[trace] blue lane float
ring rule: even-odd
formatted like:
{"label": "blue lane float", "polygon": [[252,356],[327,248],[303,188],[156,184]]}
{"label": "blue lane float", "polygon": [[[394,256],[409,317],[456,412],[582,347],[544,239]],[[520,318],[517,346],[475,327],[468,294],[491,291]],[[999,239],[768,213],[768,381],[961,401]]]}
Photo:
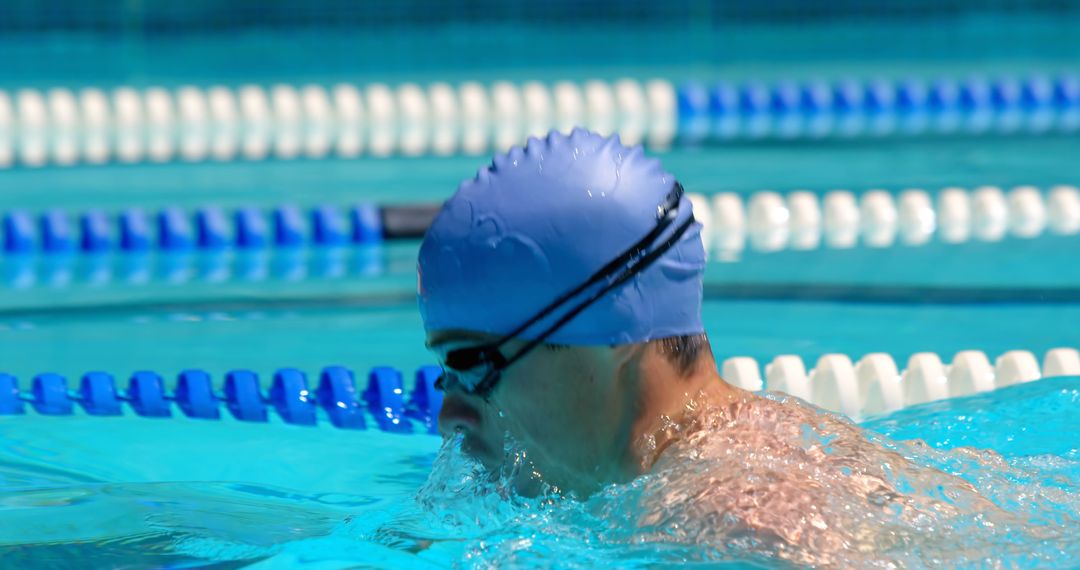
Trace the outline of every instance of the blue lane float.
{"label": "blue lane float", "polygon": [[43,373],[34,377],[31,390],[32,397],[31,402],[32,406],[39,414],[48,415],[69,415],[73,413],[73,404],[68,392],[67,379],[55,373]]}
{"label": "blue lane float", "polygon": [[320,372],[318,389],[309,391],[306,373],[294,368],[281,368],[275,372],[269,389],[264,392],[256,372],[244,369],[231,370],[224,375],[220,391],[216,389],[211,374],[199,369],[186,369],[178,375],[174,391],[166,388],[163,375],[149,370],[137,371],[130,376],[127,389],[119,390],[114,375],[99,371],[88,372],[82,376],[78,390],[70,390],[65,376],[49,372],[36,375],[32,380],[30,392],[22,392],[15,376],[0,372],[0,416],[23,415],[28,406],[41,415],[73,415],[77,403],[88,416],[122,416],[126,405],[138,416],[150,418],[171,418],[174,403],[188,419],[220,420],[222,404],[237,421],[266,423],[272,410],[288,425],[313,426],[318,424],[319,409],[334,428],[367,430],[369,414],[378,430],[394,433],[437,433],[437,418],[442,405],[442,393],[433,388],[441,369],[436,366],[425,366],[416,371],[414,388],[407,399],[402,372],[387,366],[374,367],[369,373],[364,391],[358,394],[353,371],[341,366],[328,366]]}
{"label": "blue lane float", "polygon": [[198,248],[214,250],[227,247],[230,242],[230,231],[228,219],[223,211],[219,208],[212,206],[198,209],[195,214],[195,220]]}
{"label": "blue lane float", "polygon": [[264,422],[268,421],[267,403],[261,392],[258,376],[254,372],[247,370],[235,370],[227,373],[225,378],[224,393],[228,409],[237,420],[255,422]]}
{"label": "blue lane float", "polygon": [[393,368],[384,366],[372,369],[369,375],[367,388],[362,395],[363,400],[367,403],[369,412],[375,419],[380,429],[398,433],[409,433],[413,431],[411,423],[405,420],[404,388],[401,372]]}
{"label": "blue lane float", "polygon": [[162,377],[154,371],[137,371],[130,378],[126,398],[136,414],[145,417],[168,417],[172,416]]}
{"label": "blue lane float", "polygon": [[16,416],[26,414],[26,408],[23,404],[23,398],[18,392],[18,380],[13,376],[0,372],[0,416]]}
{"label": "blue lane float", "polygon": [[181,372],[178,377],[176,388],[173,398],[186,416],[198,419],[220,419],[219,400],[215,396],[212,380],[209,374],[204,371],[196,369],[190,369]]}
{"label": "blue lane float", "polygon": [[93,371],[85,374],[81,380],[78,398],[85,412],[91,415],[109,416],[122,415],[121,403],[116,388],[114,378],[106,372]]}
{"label": "blue lane float", "polygon": [[144,251],[149,249],[151,244],[151,225],[147,215],[142,209],[132,208],[120,213],[117,219],[119,234],[120,249],[124,251]]}
{"label": "blue lane float", "polygon": [[237,247],[246,249],[263,248],[269,243],[269,227],[263,213],[256,208],[250,207],[237,209],[233,214],[233,224],[235,228],[235,243]]}
{"label": "blue lane float", "polygon": [[212,251],[230,248],[243,249],[325,247],[378,244],[385,239],[410,239],[421,237],[437,211],[431,204],[383,207],[368,203],[359,203],[343,209],[333,205],[321,205],[305,211],[295,205],[282,205],[265,211],[254,207],[241,207],[230,212],[215,206],[198,207],[191,211],[175,207],[167,207],[155,212],[148,212],[140,208],[130,208],[111,216],[97,209],[75,214],[52,209],[37,216],[21,210],[5,211],[0,219],[0,248],[9,255],[41,254],[61,254],[79,251],[89,254],[100,254],[115,251],[137,253],[153,250],[180,252],[195,250]]}
{"label": "blue lane float", "polygon": [[442,372],[440,366],[429,366],[420,367],[415,374],[415,386],[406,409],[406,416],[425,426],[428,432],[434,434],[438,433],[438,413],[442,406],[443,400],[443,393],[435,388],[435,384]]}
{"label": "blue lane float", "polygon": [[26,211],[10,211],[4,215],[2,223],[3,250],[10,254],[28,253],[35,250],[37,233],[32,218]]}
{"label": "blue lane float", "polygon": [[[382,208],[370,203],[360,203],[349,209],[348,218],[351,225],[351,237],[353,242],[359,244],[376,244],[383,240],[384,234],[388,237],[406,237],[422,235],[438,210],[431,207],[410,207]],[[387,223],[383,224],[386,217]],[[396,219],[396,223],[390,223]]]}
{"label": "blue lane float", "polygon": [[88,253],[99,253],[112,249],[114,242],[112,235],[112,222],[105,212],[97,210],[92,210],[81,214],[79,224],[80,240],[79,245],[81,250]]}
{"label": "blue lane float", "polygon": [[720,81],[712,83],[690,81],[676,87],[677,137],[683,145],[697,145],[705,142],[768,138],[880,136],[890,134],[942,133],[956,131],[972,133],[1057,130],[1067,132],[1080,129],[1080,77],[1068,74],[1053,76],[1046,75],[925,79],[912,78],[892,79],[781,80],[773,83]]}
{"label": "blue lane float", "polygon": [[182,209],[170,207],[157,212],[157,221],[158,245],[160,249],[171,250],[187,250],[193,248],[195,241],[195,231],[190,217]]}
{"label": "blue lane float", "polygon": [[305,239],[305,224],[303,214],[297,206],[286,205],[271,210],[274,241],[276,246],[284,248],[293,248],[303,246]]}
{"label": "blue lane float", "polygon": [[312,394],[309,392],[306,376],[302,371],[294,368],[284,368],[275,372],[272,385],[269,394],[269,399],[275,410],[285,422],[296,425],[314,426],[317,422],[316,410]]}
{"label": "blue lane float", "polygon": [[677,88],[678,137],[680,142],[685,145],[695,145],[707,139],[710,134],[710,125],[711,121],[723,114],[725,110],[722,106],[715,109],[710,107],[710,99],[708,89],[699,82],[689,82]]}
{"label": "blue lane float", "polygon": [[349,239],[350,230],[347,226],[347,220],[335,206],[325,205],[314,208],[310,213],[313,240],[316,244],[324,246],[339,246],[345,244]]}
{"label": "blue lane float", "polygon": [[0,373],[0,415],[20,415],[25,413],[25,409],[23,400],[20,395],[17,380],[14,376],[4,373]]}
{"label": "blue lane float", "polygon": [[62,211],[53,210],[43,213],[39,219],[39,229],[41,237],[41,245],[43,250],[50,253],[66,253],[74,250],[76,232],[68,215]]}
{"label": "blue lane float", "polygon": [[346,429],[366,429],[366,422],[361,408],[356,396],[355,382],[352,371],[340,366],[331,366],[323,369],[318,387],[316,391],[316,402],[326,413],[335,427]]}

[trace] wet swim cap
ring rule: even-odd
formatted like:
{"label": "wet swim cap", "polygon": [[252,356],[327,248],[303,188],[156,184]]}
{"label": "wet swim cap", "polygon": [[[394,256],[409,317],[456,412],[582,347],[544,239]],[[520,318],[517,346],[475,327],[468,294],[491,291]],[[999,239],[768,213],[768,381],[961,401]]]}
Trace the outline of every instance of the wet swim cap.
{"label": "wet swim cap", "polygon": [[[436,217],[421,246],[418,265],[419,306],[426,330],[460,329],[506,335],[564,293],[577,286],[656,227],[658,207],[672,188],[675,178],[663,170],[658,160],[646,157],[640,147],[623,147],[617,136],[605,137],[577,128],[568,136],[553,131],[543,140],[530,138],[525,149],[518,147],[494,158],[492,165],[479,171],[474,179],[464,181]],[[623,344],[704,332],[700,314],[705,257],[698,224],[694,224],[675,245],[652,265],[587,308],[547,339],[549,343],[580,345]],[[562,308],[524,331],[522,338],[533,338],[565,312]],[[693,213],[687,196],[680,200],[677,221],[661,235],[660,242]]]}

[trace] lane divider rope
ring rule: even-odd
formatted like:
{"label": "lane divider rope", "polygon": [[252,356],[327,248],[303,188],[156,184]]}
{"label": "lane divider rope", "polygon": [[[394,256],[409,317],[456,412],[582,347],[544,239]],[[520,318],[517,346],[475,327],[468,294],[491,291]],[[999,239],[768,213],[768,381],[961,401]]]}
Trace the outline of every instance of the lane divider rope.
{"label": "lane divider rope", "polygon": [[174,390],[167,390],[162,376],[158,372],[144,370],[131,373],[126,389],[119,389],[113,375],[99,371],[88,372],[81,377],[77,389],[70,389],[66,377],[55,373],[41,373],[33,378],[29,392],[20,391],[16,377],[0,372],[0,415],[22,415],[28,408],[45,415],[73,415],[77,404],[86,414],[98,416],[123,415],[125,404],[137,415],[147,417],[172,417],[174,405],[187,417],[198,419],[220,419],[222,406],[238,421],[267,422],[272,410],[287,424],[310,426],[318,424],[318,409],[334,427],[346,429],[366,429],[370,420],[382,431],[409,434],[416,432],[437,433],[437,417],[442,404],[442,393],[433,387],[442,369],[435,366],[423,366],[416,371],[412,390],[406,400],[402,371],[384,365],[370,370],[365,390],[357,394],[353,370],[340,366],[327,366],[319,374],[317,387],[310,391],[306,374],[296,368],[281,368],[274,373],[268,390],[263,390],[258,374],[250,370],[240,369],[227,372],[217,387],[210,374],[201,369],[188,369],[178,373]]}
{"label": "lane divider rope", "polygon": [[525,82],[403,84],[259,85],[135,89],[125,86],[109,90],[97,88],[0,91],[0,167],[25,166],[215,160],[219,161],[372,156],[478,154],[503,150],[554,128],[564,131],[581,125],[604,134],[618,131],[626,144],[642,142],[661,149],[672,145],[762,139],[835,138],[959,134],[1074,132],[1080,128],[1080,75],[1022,76],[891,80],[859,79],[729,83],[690,82],[677,86],[664,79],[541,83]]}
{"label": "lane divider rope", "polygon": [[[173,390],[168,390],[160,373],[143,370],[130,375],[126,389],[118,389],[113,375],[95,370],[82,375],[77,389],[70,389],[66,377],[55,373],[36,374],[28,392],[21,391],[16,377],[0,372],[0,415],[22,415],[28,408],[45,415],[73,415],[78,407],[91,416],[122,416],[125,404],[137,415],[147,417],[172,417],[174,406],[191,419],[220,419],[222,404],[235,419],[248,422],[267,422],[272,410],[287,424],[316,426],[320,410],[335,428],[366,429],[369,419],[379,430],[396,433],[437,433],[437,421],[443,395],[433,386],[442,370],[436,366],[423,366],[415,372],[413,388],[407,401],[402,372],[386,365],[370,369],[365,390],[357,395],[353,372],[342,366],[329,366],[320,371],[317,389],[309,391],[306,373],[294,368],[280,368],[273,375],[269,389],[264,391],[257,373],[243,369],[228,371],[219,388],[207,372],[192,368],[179,373]],[[1080,375],[1080,351],[1072,348],[1055,348],[1046,353],[1041,368],[1031,351],[1011,350],[997,357],[992,366],[986,353],[972,350],[958,352],[947,366],[936,353],[913,354],[902,372],[890,355],[882,353],[867,354],[853,364],[849,355],[824,354],[809,373],[800,356],[779,355],[763,367],[750,357],[731,357],[721,362],[721,375],[731,384],[752,391],[769,390],[791,394],[821,407],[858,419],[932,401],[984,392],[1046,377]]]}
{"label": "lane divider rope", "polygon": [[0,220],[0,245],[6,254],[68,254],[75,252],[98,254],[110,252],[141,253],[151,250],[175,251],[236,249],[253,250],[268,248],[292,249],[305,246],[322,247],[378,243],[386,239],[413,238],[421,237],[438,211],[439,205],[376,206],[370,203],[360,203],[342,208],[326,204],[305,210],[289,204],[274,207],[266,211],[252,206],[228,210],[213,206],[199,207],[192,211],[176,207],[167,207],[152,213],[140,208],[130,208],[113,215],[100,210],[90,210],[73,215],[58,209],[48,210],[36,216],[23,210],[6,211]]}
{"label": "lane divider rope", "polygon": [[[722,254],[744,250],[748,240],[753,250],[774,251],[782,249],[849,248],[861,243],[872,248],[892,247],[898,242],[911,246],[927,244],[934,236],[946,244],[971,240],[998,241],[1008,235],[1030,239],[1048,231],[1058,235],[1080,234],[1080,188],[1063,184],[1044,190],[1026,184],[1007,191],[995,186],[982,186],[971,190],[955,187],[943,188],[933,197],[922,189],[906,189],[894,195],[886,190],[867,190],[857,195],[847,190],[831,190],[820,196],[808,191],[794,191],[785,196],[773,191],[758,191],[746,197],[731,192],[689,195],[707,248]],[[0,219],[0,250],[10,255],[126,252],[280,248],[319,247],[377,243],[385,239],[421,237],[439,209],[439,204],[380,207],[365,202],[344,208],[326,204],[306,210],[288,204],[264,210],[248,207],[227,210],[211,205],[191,211],[171,206],[152,213],[136,207],[111,215],[98,209],[72,214],[54,209],[36,215],[20,210],[6,211]]]}

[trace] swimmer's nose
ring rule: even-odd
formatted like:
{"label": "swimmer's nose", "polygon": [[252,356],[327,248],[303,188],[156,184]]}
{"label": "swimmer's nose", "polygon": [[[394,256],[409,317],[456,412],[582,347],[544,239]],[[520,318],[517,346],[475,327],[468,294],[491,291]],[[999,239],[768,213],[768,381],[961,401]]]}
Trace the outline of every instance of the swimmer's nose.
{"label": "swimmer's nose", "polygon": [[439,426],[441,433],[445,436],[452,435],[457,432],[474,433],[479,430],[481,418],[479,408],[460,395],[450,392],[445,395],[442,407],[439,416]]}

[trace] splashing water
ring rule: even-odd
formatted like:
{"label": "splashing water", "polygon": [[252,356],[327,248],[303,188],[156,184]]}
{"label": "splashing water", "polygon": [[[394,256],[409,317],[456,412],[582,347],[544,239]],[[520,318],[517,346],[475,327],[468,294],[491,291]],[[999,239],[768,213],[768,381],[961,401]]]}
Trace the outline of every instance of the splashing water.
{"label": "splashing water", "polygon": [[657,450],[654,441],[641,442],[655,454],[652,471],[626,485],[611,485],[583,502],[559,497],[558,490],[546,486],[536,499],[515,494],[513,481],[529,468],[526,453],[510,445],[503,472],[491,474],[461,453],[460,440],[448,440],[437,456],[431,476],[417,495],[417,508],[407,526],[399,520],[382,527],[380,540],[411,533],[428,536],[415,544],[427,556],[480,568],[553,564],[563,567],[627,566],[690,562],[766,565],[789,564],[828,567],[1057,567],[1080,556],[1080,501],[1075,448],[1065,455],[1023,456],[1010,460],[996,452],[965,447],[941,451],[920,440],[898,442],[788,397],[751,398],[723,408],[698,406],[687,421],[666,426],[679,434],[676,444]]}
{"label": "splashing water", "polygon": [[[438,515],[446,529],[457,535],[497,528],[511,520],[523,510],[547,504],[558,491],[543,483],[531,466],[526,454],[511,436],[507,436],[501,472],[490,472],[462,452],[462,437],[458,436],[445,441],[432,467],[432,472],[424,486],[418,492],[417,499],[423,510]],[[536,489],[539,499],[530,501],[517,492],[523,479],[535,484],[529,486]]]}

